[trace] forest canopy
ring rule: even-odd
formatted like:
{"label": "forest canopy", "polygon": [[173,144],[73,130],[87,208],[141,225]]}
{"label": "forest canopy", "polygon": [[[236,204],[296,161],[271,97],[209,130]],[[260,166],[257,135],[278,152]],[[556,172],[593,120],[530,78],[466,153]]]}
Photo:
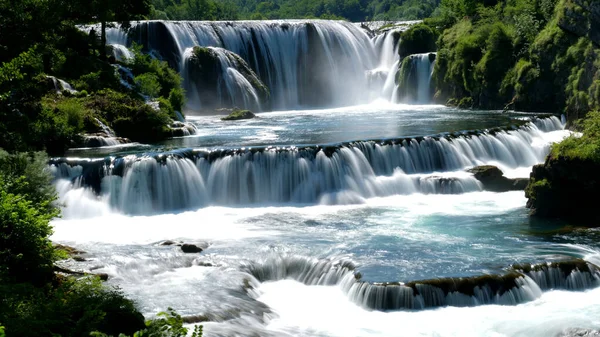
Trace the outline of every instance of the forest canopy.
{"label": "forest canopy", "polygon": [[243,20],[292,19],[343,19],[355,22],[375,20],[381,21],[422,19],[431,16],[439,5],[441,0],[376,0],[372,1],[364,0],[274,0],[270,1],[252,0],[152,0],[153,11],[151,15],[152,19],[175,20]]}

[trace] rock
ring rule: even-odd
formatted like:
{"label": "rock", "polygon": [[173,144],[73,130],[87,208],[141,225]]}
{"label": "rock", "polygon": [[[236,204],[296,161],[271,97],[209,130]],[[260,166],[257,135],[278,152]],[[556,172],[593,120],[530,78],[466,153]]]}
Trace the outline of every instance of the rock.
{"label": "rock", "polygon": [[484,190],[495,192],[502,192],[524,190],[527,186],[529,180],[525,178],[520,178],[512,179],[506,178],[501,170],[494,166],[488,165],[486,166],[479,166],[467,170],[467,172],[473,173],[474,177],[482,183]]}
{"label": "rock", "polygon": [[54,247],[55,249],[65,251],[69,256],[73,256],[78,255],[85,254],[86,252],[78,250],[78,249],[68,246],[60,244],[55,244]]}
{"label": "rock", "polygon": [[570,33],[580,37],[587,37],[597,45],[600,45],[600,4],[596,1],[571,0],[568,6],[564,6],[563,13],[558,22],[558,26],[562,29]]}
{"label": "rock", "polygon": [[234,110],[231,114],[226,117],[222,118],[221,119],[221,120],[226,121],[243,120],[256,118],[255,114],[248,110]]}
{"label": "rock", "polygon": [[162,242],[158,245],[163,246],[170,246],[175,245],[177,244],[173,241],[169,240]]}
{"label": "rock", "polygon": [[557,335],[555,336],[557,337],[600,337],[600,331],[584,329],[569,329]]}
{"label": "rock", "polygon": [[196,128],[193,124],[185,122],[176,121],[171,124],[170,128],[172,137],[181,137],[193,135],[197,133],[197,129]]}
{"label": "rock", "polygon": [[541,217],[559,218],[584,222],[586,226],[595,226],[600,224],[600,215],[597,201],[595,197],[600,189],[600,178],[598,174],[600,170],[600,163],[587,159],[548,156],[544,164],[535,166],[530,176],[529,184],[526,190],[527,204],[531,215]]}
{"label": "rock", "polygon": [[186,316],[182,317],[183,322],[187,324],[195,324],[199,323],[208,322],[210,321],[209,317],[208,317],[204,315],[196,315],[192,316]]}
{"label": "rock", "polygon": [[105,273],[101,273],[97,274],[90,274],[96,276],[100,278],[100,280],[104,281],[108,281],[109,277],[109,275]]}
{"label": "rock", "polygon": [[200,253],[204,250],[203,249],[195,245],[191,244],[184,244],[181,246],[181,250],[185,253]]}

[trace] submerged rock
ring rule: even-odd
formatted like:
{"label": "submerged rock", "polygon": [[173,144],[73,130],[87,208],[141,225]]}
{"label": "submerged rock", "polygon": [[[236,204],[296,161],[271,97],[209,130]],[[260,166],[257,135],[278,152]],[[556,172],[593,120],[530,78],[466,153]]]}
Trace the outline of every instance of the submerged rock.
{"label": "submerged rock", "polygon": [[535,166],[530,176],[529,184],[526,190],[527,206],[530,210],[530,214],[534,216],[568,219],[579,221],[584,221],[586,226],[596,226],[600,224],[600,214],[597,201],[595,197],[600,189],[600,178],[598,174],[600,170],[600,164],[594,161],[585,159],[549,156],[544,164]]}
{"label": "submerged rock", "polygon": [[242,120],[247,119],[251,119],[256,118],[255,114],[248,110],[234,110],[233,112],[226,117],[221,118],[221,120],[226,121]]}
{"label": "submerged rock", "polygon": [[481,182],[485,190],[495,192],[502,192],[523,190],[527,187],[528,179],[524,178],[518,178],[512,179],[506,178],[501,170],[495,166],[487,165],[485,166],[480,166],[469,169],[467,171],[473,174],[475,178]]}

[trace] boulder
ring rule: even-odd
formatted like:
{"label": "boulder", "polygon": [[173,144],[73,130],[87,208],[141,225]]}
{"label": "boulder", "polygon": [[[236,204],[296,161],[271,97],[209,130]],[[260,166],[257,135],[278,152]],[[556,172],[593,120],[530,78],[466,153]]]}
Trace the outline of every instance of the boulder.
{"label": "boulder", "polygon": [[549,218],[558,218],[582,222],[587,226],[595,226],[600,224],[600,214],[597,210],[599,206],[595,197],[600,189],[600,179],[598,175],[600,171],[600,164],[590,159],[574,158],[561,156],[557,157],[550,155],[544,164],[535,166],[530,176],[529,184],[526,190],[527,206],[530,210],[530,215]]}
{"label": "boulder", "polygon": [[417,24],[412,26],[402,34],[400,41],[399,52],[401,58],[403,58],[413,54],[418,54],[423,53],[434,52],[438,49],[436,43],[438,36],[434,29],[425,24]]}
{"label": "boulder", "polygon": [[195,245],[191,244],[184,244],[181,246],[181,250],[185,253],[200,253],[204,250],[203,249]]}
{"label": "boulder", "polygon": [[226,117],[221,118],[221,120],[226,121],[230,121],[241,120],[257,118],[255,114],[248,110],[234,110],[233,112]]}
{"label": "boulder", "polygon": [[469,169],[467,171],[473,174],[475,178],[482,183],[484,190],[495,192],[503,192],[523,190],[526,188],[529,180],[525,178],[520,178],[512,179],[506,178],[501,170],[495,166],[487,165],[485,166],[480,166]]}

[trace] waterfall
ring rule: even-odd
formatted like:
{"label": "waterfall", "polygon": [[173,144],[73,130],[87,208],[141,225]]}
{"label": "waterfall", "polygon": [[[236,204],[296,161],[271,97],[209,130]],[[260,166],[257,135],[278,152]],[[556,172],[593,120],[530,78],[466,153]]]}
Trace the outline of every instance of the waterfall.
{"label": "waterfall", "polygon": [[260,111],[262,103],[268,99],[269,94],[267,88],[245,62],[239,56],[225,49],[216,47],[210,47],[204,48],[196,47],[192,49],[187,49],[184,55],[184,65],[182,71],[185,75],[186,80],[183,85],[191,98],[188,106],[195,107],[198,111],[202,108],[217,108],[228,105],[233,107],[240,106]]}
{"label": "waterfall", "polygon": [[[376,98],[383,97],[390,99],[393,93],[393,80],[398,69],[398,43],[400,32],[410,26],[404,25],[371,38],[360,28],[353,24],[341,21],[309,20],[287,21],[184,22],[148,21],[134,23],[128,35],[118,28],[108,28],[106,41],[127,58],[121,47],[136,42],[142,44],[147,52],[168,62],[173,67],[181,71],[187,84],[193,82],[184,71],[191,48],[198,46],[222,48],[241,57],[256,74],[271,92],[269,107],[274,110],[285,110],[302,108],[344,106],[367,103]],[[188,92],[191,109],[199,109],[197,92]],[[89,31],[92,26],[86,26],[81,28]]]}
{"label": "waterfall", "polygon": [[543,135],[540,129],[557,130],[563,127],[556,117],[536,120],[518,129],[499,129],[424,137],[394,139],[379,141],[359,141],[321,146],[197,150],[185,149],[171,152],[136,156],[111,157],[101,160],[83,160],[55,159],[50,163],[59,168],[56,172],[69,172],[61,166],[82,166],[82,173],[77,179],[100,195],[107,197],[112,208],[128,214],[142,214],[198,208],[210,205],[237,205],[290,203],[299,204],[349,204],[362,202],[367,198],[417,193],[434,193],[455,194],[482,190],[480,184],[472,175],[458,172],[442,173],[493,162],[512,168],[532,166],[543,161],[550,148],[535,148],[531,145]]}
{"label": "waterfall", "polygon": [[[467,277],[444,278],[406,282],[373,283],[364,281],[353,262],[342,259],[315,259],[298,256],[278,256],[266,258],[262,261],[241,264],[241,268],[255,279],[251,284],[257,285],[261,282],[291,279],[307,285],[339,286],[351,301],[369,309],[384,311],[399,310],[419,310],[444,306],[466,307],[490,304],[514,305],[538,299],[544,290],[557,289],[564,289],[572,291],[579,291],[596,288],[600,282],[600,271],[597,266],[583,260],[565,261],[526,266],[527,272],[522,270],[523,266],[509,268],[504,274]],[[547,280],[553,280],[553,286],[549,287]],[[536,277],[531,277],[531,271],[535,271]]]}
{"label": "waterfall", "polygon": [[396,82],[397,100],[400,102],[409,103],[426,104],[430,102],[432,97],[432,93],[431,80],[435,63],[436,53],[419,54],[411,55],[405,58],[400,65],[396,77]]}

